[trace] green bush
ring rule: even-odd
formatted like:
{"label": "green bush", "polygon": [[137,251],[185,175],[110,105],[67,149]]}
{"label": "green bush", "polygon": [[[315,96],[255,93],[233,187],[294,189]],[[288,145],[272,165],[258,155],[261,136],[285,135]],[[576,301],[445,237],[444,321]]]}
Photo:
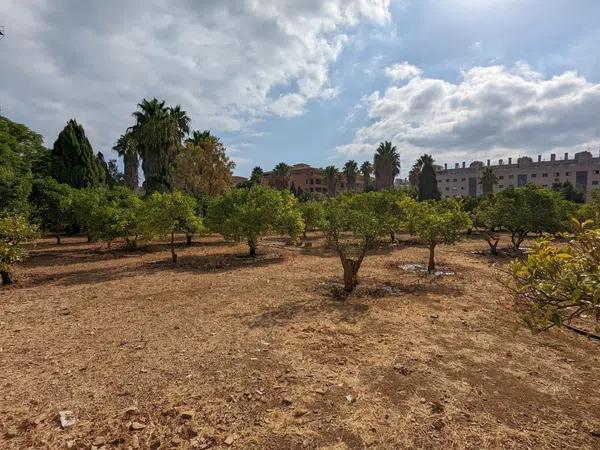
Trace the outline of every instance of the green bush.
{"label": "green bush", "polygon": [[20,215],[0,216],[0,273],[3,285],[12,284],[12,279],[10,273],[11,266],[15,263],[22,261],[26,256],[26,252],[23,245],[36,239],[39,235],[38,227],[29,223],[25,217]]}

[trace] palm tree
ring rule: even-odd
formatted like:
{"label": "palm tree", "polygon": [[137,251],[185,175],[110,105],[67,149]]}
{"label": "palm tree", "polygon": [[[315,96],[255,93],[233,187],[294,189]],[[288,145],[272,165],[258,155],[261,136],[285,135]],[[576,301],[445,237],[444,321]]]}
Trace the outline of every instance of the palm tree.
{"label": "palm tree", "polygon": [[354,191],[356,187],[356,179],[359,172],[357,163],[353,160],[349,160],[343,167],[343,173],[347,183],[347,187],[348,191]]}
{"label": "palm tree", "polygon": [[480,179],[480,184],[482,187],[482,191],[483,195],[493,194],[494,187],[498,182],[498,178],[491,167],[485,167],[482,172]]}
{"label": "palm tree", "polygon": [[326,183],[328,187],[328,195],[331,197],[335,196],[336,192],[336,188],[338,176],[338,171],[335,166],[331,165],[332,166],[327,166],[324,170],[325,177],[326,179]]}
{"label": "palm tree", "polygon": [[373,167],[371,163],[368,161],[364,161],[361,166],[360,170],[362,174],[364,182],[363,190],[366,192],[370,189],[371,179],[371,175],[373,171]]}
{"label": "palm tree", "polygon": [[190,143],[194,145],[202,145],[202,143],[208,140],[215,141],[219,141],[219,138],[211,134],[210,130],[204,130],[202,133],[198,130],[194,130],[190,136],[186,141],[186,143]]}
{"label": "palm tree", "polygon": [[124,180],[126,186],[135,191],[139,186],[139,157],[136,143],[133,137],[132,133],[128,132],[120,136],[117,142],[113,148],[123,160],[124,164]]}
{"label": "palm tree", "polygon": [[182,139],[189,130],[189,119],[186,113],[178,106],[173,108],[165,106],[165,102],[154,98],[150,100],[143,99],[134,113],[135,123],[129,130],[133,135],[137,145],[138,153],[142,160],[142,167],[145,179],[144,186],[147,193],[155,191],[168,191],[172,189],[172,168],[177,154],[182,147]]}
{"label": "palm tree", "polygon": [[395,177],[399,174],[400,168],[400,158],[396,148],[391,142],[387,141],[381,143],[377,149],[374,158],[375,188],[378,190],[385,189],[393,187]]}
{"label": "palm tree", "polygon": [[290,166],[283,162],[281,162],[275,166],[272,172],[275,182],[275,187],[282,190],[287,189],[289,184]]}

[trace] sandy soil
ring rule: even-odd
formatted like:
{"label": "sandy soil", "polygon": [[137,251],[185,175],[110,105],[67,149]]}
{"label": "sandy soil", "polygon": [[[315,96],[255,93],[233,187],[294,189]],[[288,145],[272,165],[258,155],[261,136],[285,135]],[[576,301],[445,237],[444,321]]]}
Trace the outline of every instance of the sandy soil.
{"label": "sandy soil", "polygon": [[[486,248],[484,241],[472,240],[438,250],[439,264],[454,275],[431,277],[404,271],[399,266],[426,261],[427,249],[401,244],[368,257],[360,273],[361,288],[344,303],[331,294],[342,274],[338,258],[324,250],[316,237],[310,249],[286,247],[275,239],[264,241],[257,261],[236,257],[246,251],[243,245],[229,244],[216,237],[204,237],[190,247],[179,246],[179,264],[170,264],[168,248],[159,244],[134,252],[108,250],[72,237],[59,247],[48,240],[37,245],[28,261],[16,270],[17,285],[0,291],[0,448],[204,448],[276,449],[299,448],[355,449],[370,448],[600,448],[600,344],[568,331],[557,330],[534,336],[524,329],[514,331],[518,319],[509,296],[496,279],[497,269],[509,260],[475,255],[472,251]],[[71,410],[77,422],[63,430],[58,423],[58,411]]]}

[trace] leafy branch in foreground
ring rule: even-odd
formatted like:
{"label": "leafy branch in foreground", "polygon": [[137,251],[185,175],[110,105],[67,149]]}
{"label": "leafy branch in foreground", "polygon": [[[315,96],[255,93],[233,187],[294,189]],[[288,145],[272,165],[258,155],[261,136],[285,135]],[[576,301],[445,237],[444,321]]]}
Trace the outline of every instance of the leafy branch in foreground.
{"label": "leafy branch in foreground", "polygon": [[559,245],[550,238],[538,240],[533,246],[532,250],[524,260],[515,260],[509,268],[510,278],[506,283],[515,295],[519,306],[524,310],[523,320],[532,331],[536,332],[545,330],[555,326],[560,326],[572,319],[587,314],[592,314],[598,322],[600,315],[600,229],[591,229],[592,221],[581,223],[573,220],[576,236],[565,245]]}
{"label": "leafy branch in foreground", "polygon": [[26,252],[23,245],[33,241],[39,237],[38,227],[29,223],[25,217],[18,215],[10,216],[0,217],[0,273],[3,285],[7,285],[12,283],[12,279],[10,275],[10,269],[13,263],[22,261],[26,256]]}

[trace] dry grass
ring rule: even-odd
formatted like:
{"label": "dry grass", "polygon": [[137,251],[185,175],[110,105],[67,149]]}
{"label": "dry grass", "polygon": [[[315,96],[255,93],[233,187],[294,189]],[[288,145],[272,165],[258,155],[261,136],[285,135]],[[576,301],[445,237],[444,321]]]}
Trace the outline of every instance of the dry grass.
{"label": "dry grass", "polygon": [[[346,448],[600,448],[600,438],[591,434],[600,429],[600,345],[574,333],[558,330],[535,336],[524,330],[514,332],[516,317],[509,297],[495,278],[493,264],[505,264],[507,259],[492,260],[472,253],[487,244],[476,240],[438,249],[439,260],[454,276],[432,277],[400,271],[399,265],[426,261],[426,248],[400,245],[368,257],[360,273],[361,288],[344,303],[331,296],[331,287],[341,278],[341,264],[313,237],[313,248],[290,248],[271,238],[261,248],[263,256],[256,261],[236,257],[246,249],[211,236],[190,247],[179,247],[179,265],[171,265],[167,247],[156,245],[137,252],[110,251],[70,238],[61,247],[44,240],[33,250],[31,259],[17,271],[18,285],[0,292],[0,448],[114,448]],[[60,410],[72,410],[78,419],[73,427],[61,431],[55,416]],[[138,431],[130,430],[132,421],[145,425]]]}

